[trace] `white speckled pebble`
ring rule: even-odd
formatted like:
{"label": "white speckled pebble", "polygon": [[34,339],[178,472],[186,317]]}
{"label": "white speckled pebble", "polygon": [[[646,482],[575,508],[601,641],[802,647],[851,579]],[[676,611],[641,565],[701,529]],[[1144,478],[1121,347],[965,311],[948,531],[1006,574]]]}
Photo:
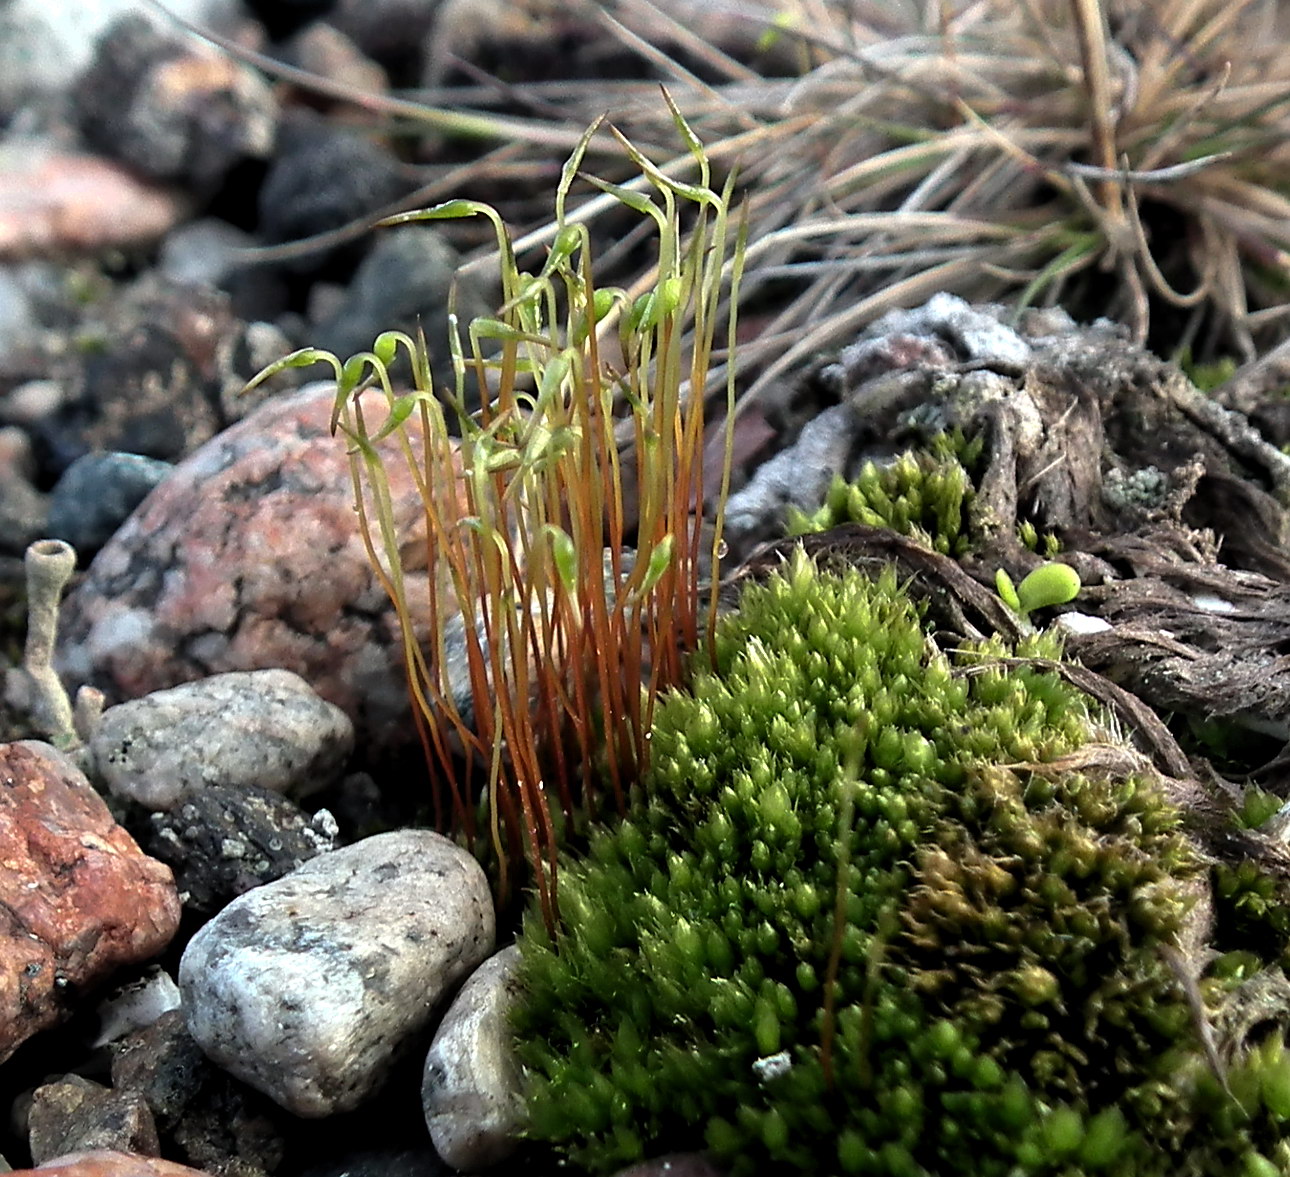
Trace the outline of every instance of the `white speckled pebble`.
{"label": "white speckled pebble", "polygon": [[443,1018],[427,1057],[423,1073],[422,1102],[432,1141],[441,1159],[454,1168],[469,1171],[499,1163],[515,1150],[525,1119],[518,1061],[515,1056],[509,1017],[516,999],[515,976],[520,957],[518,947],[510,946],[490,958],[471,975]]}
{"label": "white speckled pebble", "polygon": [[445,993],[489,955],[494,945],[495,919],[487,879],[475,859],[443,836],[426,830],[404,830],[372,836],[352,846],[320,855],[287,876],[242,895],[202,928],[187,946],[180,964],[179,983],[189,1032],[213,1061],[299,1116],[320,1117],[353,1109],[378,1088],[393,1058],[416,1045]]}
{"label": "white speckled pebble", "polygon": [[154,810],[169,809],[195,791],[214,785],[241,787],[251,785],[298,797],[331,784],[342,773],[353,747],[353,725],[343,711],[320,698],[301,677],[284,669],[224,673],[153,693],[107,709],[89,744],[99,777],[112,792]]}

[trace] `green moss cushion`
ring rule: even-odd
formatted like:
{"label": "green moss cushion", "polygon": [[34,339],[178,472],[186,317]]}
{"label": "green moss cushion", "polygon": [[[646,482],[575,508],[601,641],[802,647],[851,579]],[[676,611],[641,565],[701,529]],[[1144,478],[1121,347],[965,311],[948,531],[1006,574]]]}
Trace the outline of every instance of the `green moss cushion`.
{"label": "green moss cushion", "polygon": [[[653,1153],[707,1147],[736,1174],[1116,1174],[1232,1173],[1268,1160],[1253,1149],[1270,1120],[1256,1088],[1250,1111],[1217,1125],[1202,1108],[1232,1103],[1212,1074],[1186,997],[1162,950],[1183,926],[1202,866],[1177,830],[1178,818],[1149,779],[1094,765],[1118,762],[1091,754],[1093,741],[1108,738],[1082,695],[1051,674],[991,666],[1002,646],[947,655],[935,646],[894,577],[825,574],[801,557],[766,584],[753,586],[719,628],[714,667],[661,705],[653,732],[651,768],[632,819],[594,836],[586,857],[561,865],[558,896],[563,925],[553,941],[535,915],[521,938],[526,999],[516,1021],[528,1077],[532,1136],[557,1143],[576,1163],[601,1174]],[[1043,636],[1016,654],[1057,654]]]}

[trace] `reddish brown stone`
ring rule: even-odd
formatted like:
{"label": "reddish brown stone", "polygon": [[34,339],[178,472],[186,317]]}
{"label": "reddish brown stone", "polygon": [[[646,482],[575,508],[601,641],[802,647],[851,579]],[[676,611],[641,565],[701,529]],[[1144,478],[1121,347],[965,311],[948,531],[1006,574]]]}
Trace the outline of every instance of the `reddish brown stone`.
{"label": "reddish brown stone", "polygon": [[165,948],[179,926],[180,904],[169,867],[143,854],[78,769],[48,745],[34,741],[0,744],[0,1063],[34,1033],[58,1021],[64,1012],[64,994],[95,984],[123,965],[147,960]]}
{"label": "reddish brown stone", "polygon": [[0,154],[0,194],[0,260],[19,260],[35,255],[73,251],[98,252],[113,248],[134,248],[157,241],[176,225],[186,210],[182,199],[171,191],[140,179],[118,164],[89,155],[42,150],[25,155],[20,163],[12,149]]}
{"label": "reddish brown stone", "polygon": [[207,1177],[204,1171],[154,1157],[146,1157],[115,1151],[96,1150],[70,1154],[47,1161],[33,1169],[15,1171],[10,1177],[25,1177],[57,1170],[61,1177]]}
{"label": "reddish brown stone", "polygon": [[[371,568],[357,522],[346,439],[330,434],[333,386],[316,385],[267,403],[196,451],[157,487],[95,558],[84,580],[63,604],[59,670],[76,685],[88,682],[104,691],[110,704],[220,672],[278,668],[292,670],[355,722],[357,744],[369,754],[416,740],[401,662],[402,642],[397,618]],[[410,601],[426,606],[424,507],[395,439],[382,442]],[[376,429],[381,416],[375,398],[364,399],[369,429]]]}

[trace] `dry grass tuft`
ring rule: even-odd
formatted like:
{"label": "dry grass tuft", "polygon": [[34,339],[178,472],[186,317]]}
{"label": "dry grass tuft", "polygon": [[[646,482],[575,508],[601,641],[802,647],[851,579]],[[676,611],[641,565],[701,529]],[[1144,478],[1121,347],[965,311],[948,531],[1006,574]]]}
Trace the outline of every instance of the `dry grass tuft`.
{"label": "dry grass tuft", "polygon": [[[969,298],[1065,305],[1079,317],[1112,316],[1166,354],[1253,356],[1283,326],[1290,300],[1290,60],[1277,4],[1266,0],[945,0],[939,3],[728,0],[696,19],[687,0],[619,0],[600,15],[606,29],[661,70],[716,165],[738,164],[751,211],[746,296],[762,296],[777,312],[759,340],[741,350],[741,364],[758,372],[750,398],[885,311],[948,289]],[[641,98],[638,82],[545,84],[532,95],[558,121],[610,107],[639,143],[661,142],[666,113]],[[754,30],[792,76],[761,76],[702,36],[709,26],[728,35],[732,20]],[[593,221],[608,205],[593,200],[570,215]],[[657,154],[659,165],[684,173],[689,160]],[[519,241],[520,248],[549,239],[549,226]],[[702,62],[703,81],[678,58]]]}
{"label": "dry grass tuft", "polygon": [[[761,370],[754,393],[889,308],[921,300],[934,290],[1070,307],[1078,316],[1108,314],[1165,352],[1256,354],[1258,339],[1283,324],[1290,287],[1290,61],[1276,5],[1260,0],[1170,0],[1101,4],[1094,0],[995,0],[950,4],[854,4],[801,0],[777,7],[774,26],[800,46],[808,68],[795,80],[732,81],[718,90],[726,105],[692,95],[687,114],[714,140],[696,105],[744,139],[743,176],[752,207],[747,294],[778,280],[794,292],[761,340],[741,357]],[[748,18],[773,19],[769,6],[741,4]]]}
{"label": "dry grass tuft", "polygon": [[[716,169],[739,166],[750,209],[747,297],[776,311],[757,342],[741,349],[740,366],[758,372],[750,396],[783,378],[884,311],[947,289],[968,298],[1065,305],[1079,317],[1111,316],[1166,354],[1253,356],[1278,339],[1290,306],[1290,30],[1275,0],[611,0],[593,3],[558,5],[559,29],[576,20],[598,27],[661,73]],[[373,117],[423,124],[432,135],[467,136],[482,142],[476,165],[426,168],[428,185],[409,199],[422,204],[450,184],[456,192],[568,150],[588,122],[607,113],[671,177],[693,176],[694,160],[675,151],[670,119],[651,84],[610,78],[528,84],[477,77],[478,85],[437,88],[413,100],[347,96]],[[640,292],[655,278],[628,272],[638,254],[597,242],[606,277]],[[569,209],[568,222],[598,225],[617,202],[605,195]],[[557,226],[547,223],[516,240],[519,255],[551,241]],[[600,134],[585,149],[600,167],[618,153],[611,135]],[[230,51],[283,74],[292,72],[229,45]],[[318,82],[334,98],[345,98],[333,83]],[[532,208],[504,210],[512,222]],[[471,264],[494,267],[496,253]]]}

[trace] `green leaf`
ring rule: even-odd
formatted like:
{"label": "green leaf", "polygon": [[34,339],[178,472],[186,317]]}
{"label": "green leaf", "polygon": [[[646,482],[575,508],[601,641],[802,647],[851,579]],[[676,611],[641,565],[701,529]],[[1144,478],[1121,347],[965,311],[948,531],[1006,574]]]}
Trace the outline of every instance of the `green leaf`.
{"label": "green leaf", "polygon": [[660,189],[664,189],[697,203],[719,207],[719,198],[709,189],[699,185],[688,184],[670,177],[639,151],[629,139],[616,129],[611,128],[631,159],[647,178]]}
{"label": "green leaf", "polygon": [[621,288],[612,287],[595,290],[592,300],[595,319],[599,321],[606,317],[611,311],[615,304],[626,301],[626,293]]}
{"label": "green leaf", "polygon": [[1019,611],[1025,615],[1038,608],[1068,603],[1077,596],[1082,586],[1077,572],[1068,565],[1054,562],[1044,564],[1032,570],[1023,580],[1016,590]]}
{"label": "green leaf", "polygon": [[371,353],[359,353],[348,358],[342,366],[338,383],[342,391],[347,394],[353,391],[362,381],[366,367],[376,359]]}
{"label": "green leaf", "polygon": [[674,314],[680,305],[684,290],[684,283],[680,277],[666,277],[658,284],[657,295],[653,309],[654,321],[658,322]]}
{"label": "green leaf", "polygon": [[387,227],[428,220],[457,219],[479,215],[495,215],[494,210],[488,204],[466,199],[454,199],[431,207],[397,214],[383,219],[378,224],[383,227]]}
{"label": "green leaf", "polygon": [[708,162],[706,152],[703,145],[686,120],[665,86],[661,87],[664,99],[671,113],[673,121],[689,153],[699,163],[704,187],[708,185]]}
{"label": "green leaf", "polygon": [[554,524],[546,524],[544,529],[551,539],[553,558],[560,581],[567,592],[572,593],[577,582],[578,558],[574,542],[566,531]]}
{"label": "green leaf", "polygon": [[550,252],[543,273],[549,273],[560,262],[569,258],[587,241],[587,231],[583,225],[564,225],[557,233],[552,243]]}
{"label": "green leaf", "polygon": [[376,434],[372,435],[370,440],[373,444],[386,438],[404,424],[415,408],[421,397],[416,392],[398,397],[391,405],[389,415]]}
{"label": "green leaf", "polygon": [[587,180],[602,191],[613,196],[630,209],[641,214],[651,216],[661,223],[663,215],[661,210],[646,196],[629,188],[603,181],[597,177],[588,175]]}
{"label": "green leaf", "polygon": [[628,315],[625,325],[625,330],[630,334],[649,329],[656,323],[655,309],[657,302],[656,291],[646,291],[636,298]]}
{"label": "green leaf", "polygon": [[1007,571],[1001,568],[996,571],[995,581],[998,594],[1005,604],[1018,613],[1022,612],[1020,600],[1013,582]]}
{"label": "green leaf", "polygon": [[653,547],[650,553],[645,575],[642,581],[640,591],[643,596],[655,587],[666,571],[672,559],[674,548],[674,536],[669,532],[658,544]]}
{"label": "green leaf", "polygon": [[566,349],[551,357],[543,367],[539,385],[539,402],[549,404],[560,392],[573,367],[573,360],[578,357],[576,352]]}
{"label": "green leaf", "polygon": [[497,447],[491,448],[483,455],[482,460],[476,459],[476,469],[480,469],[489,474],[515,468],[521,465],[521,454],[512,447]]}
{"label": "green leaf", "polygon": [[545,343],[549,341],[500,320],[486,317],[480,317],[472,320],[470,327],[472,337],[479,339],[493,339],[505,342],[518,342]]}
{"label": "green leaf", "polygon": [[602,115],[595,119],[583,134],[563,166],[561,175],[556,191],[555,211],[557,223],[563,224],[565,215],[564,211],[568,193],[574,179],[577,175],[589,143],[598,131],[604,120]]}
{"label": "green leaf", "polygon": [[381,363],[387,367],[394,361],[399,344],[403,342],[407,343],[411,352],[415,350],[411,344],[411,340],[401,333],[394,331],[386,331],[379,335],[373,343],[372,352]]}
{"label": "green leaf", "polygon": [[329,363],[336,371],[339,380],[340,361],[335,354],[324,350],[313,348],[302,348],[274,362],[262,370],[244,385],[239,395],[245,395],[281,371],[306,367],[319,363]]}

